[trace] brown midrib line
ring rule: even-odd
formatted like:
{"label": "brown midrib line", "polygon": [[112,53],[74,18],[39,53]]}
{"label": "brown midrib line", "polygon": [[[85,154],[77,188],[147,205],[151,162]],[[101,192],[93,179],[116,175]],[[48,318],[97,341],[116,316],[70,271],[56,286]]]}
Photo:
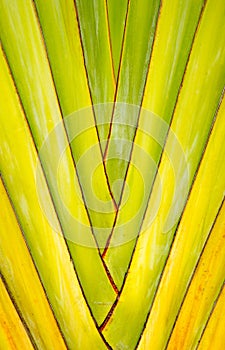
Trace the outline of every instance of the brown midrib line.
{"label": "brown midrib line", "polygon": [[[141,109],[143,103],[144,95],[148,78],[151,60],[154,46],[156,35],[154,35],[150,55],[149,57],[148,68],[147,67],[145,82],[143,88],[141,100],[139,108],[138,116],[137,121],[137,125],[136,125],[130,152],[129,159],[124,178],[120,196],[118,204],[118,208],[116,212],[115,219],[113,225],[112,230],[109,236],[104,250],[102,254],[103,259],[106,255],[110,244],[111,239],[113,235],[116,225],[118,217],[119,211],[123,196],[127,177],[132,156],[134,147],[135,140],[137,133],[138,128],[140,119]],[[162,4],[162,0],[160,2],[160,3],[158,11],[156,27],[155,28],[155,33],[157,32],[158,22],[160,15],[161,8]],[[113,117],[115,109],[115,104],[116,102],[114,102],[113,115],[112,113],[111,127],[113,122]],[[108,136],[108,140],[107,147],[106,151],[108,151],[110,137],[112,133]],[[104,157],[104,161],[106,161],[105,157],[107,156],[107,152],[105,152]],[[120,72],[121,65],[120,61],[119,71]],[[115,97],[115,101],[116,101],[117,95]],[[118,81],[119,79],[119,73],[118,74]],[[127,17],[125,22],[126,23],[127,21]],[[128,4],[129,2],[131,0],[128,0]],[[111,128],[111,133],[112,131],[112,126]],[[118,88],[118,83],[117,86]],[[117,90],[116,93],[117,94]]]}
{"label": "brown midrib line", "polygon": [[101,334],[104,330],[109,321],[110,320],[117,305],[120,297],[121,292],[119,292],[117,296],[115,301],[111,307],[106,317],[102,323],[98,328],[98,329]]}
{"label": "brown midrib line", "polygon": [[[158,169],[160,165],[162,160],[163,151],[164,151],[168,136],[175,112],[180,94],[183,85],[184,77],[185,77],[190,58],[190,57],[192,50],[194,41],[199,27],[204,10],[207,0],[205,0],[203,5],[201,11],[194,35],[193,37],[191,46],[187,60],[184,72],[182,78],[180,86],[174,106],[170,123],[167,134],[165,139],[163,148],[158,164]],[[119,300],[120,294],[122,293],[131,264],[136,249],[137,243],[138,238],[137,238],[132,252],[130,261],[126,272],[124,278],[119,294],[117,298],[112,307],[111,315],[108,318],[108,314],[106,317],[107,321],[105,320],[102,325],[103,326],[104,325],[103,329],[107,324],[110,319]],[[155,173],[155,174],[148,199],[145,211],[143,215],[142,223],[143,223],[147,210],[149,201],[151,196],[154,185],[156,179],[157,173]],[[214,122],[220,106],[223,97],[224,91],[223,91],[219,104],[217,108],[216,113],[214,118]],[[137,344],[139,344],[141,337],[146,325],[147,321],[147,319],[144,325],[144,326]],[[137,237],[139,237],[139,235],[141,231],[142,224],[141,223],[138,233]],[[178,228],[181,218],[183,214],[182,212],[181,215],[177,228]],[[162,5],[162,2],[161,2],[159,11],[159,13]],[[184,206],[183,212],[184,212],[185,208]],[[160,284],[161,276],[160,278],[159,282]],[[175,236],[175,234],[173,239],[174,241]],[[157,30],[157,25],[156,27],[156,32]],[[191,189],[193,185],[193,181],[192,184]],[[153,48],[152,46],[152,50],[153,52]],[[196,172],[197,174],[197,169]],[[148,320],[148,315],[147,318]]]}
{"label": "brown midrib line", "polygon": [[91,101],[93,117],[99,146],[100,151],[102,160],[103,168],[106,179],[107,185],[109,192],[111,198],[115,209],[117,209],[117,205],[111,189],[107,172],[104,160],[103,151],[102,149],[100,137],[97,125],[96,113],[95,112],[91,90],[91,89],[88,77],[88,71],[85,56],[82,38],[81,29],[78,11],[77,7],[76,0],[73,0],[75,10],[77,25],[78,23],[78,28],[82,53],[86,77],[89,95]]}
{"label": "brown midrib line", "polygon": [[104,267],[109,280],[117,296],[119,293],[119,291],[113,279],[107,266],[104,260],[102,258],[102,262]]}

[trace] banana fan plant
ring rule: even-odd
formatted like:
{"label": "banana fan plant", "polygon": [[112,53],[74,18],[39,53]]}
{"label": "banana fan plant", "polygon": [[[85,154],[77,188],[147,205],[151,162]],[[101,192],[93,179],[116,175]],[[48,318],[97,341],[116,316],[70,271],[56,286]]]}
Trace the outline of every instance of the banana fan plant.
{"label": "banana fan plant", "polygon": [[0,0],[0,236],[0,349],[76,349],[148,350],[179,349],[223,350],[225,346],[225,206],[224,202],[225,180],[225,96],[225,1],[218,0]]}

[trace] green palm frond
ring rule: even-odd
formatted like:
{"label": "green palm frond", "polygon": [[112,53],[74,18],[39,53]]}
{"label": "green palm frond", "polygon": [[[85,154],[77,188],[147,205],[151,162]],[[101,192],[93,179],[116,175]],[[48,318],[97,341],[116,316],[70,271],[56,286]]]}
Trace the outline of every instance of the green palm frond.
{"label": "green palm frond", "polygon": [[225,134],[225,0],[47,0],[0,0],[0,219],[0,349],[84,349],[147,350],[180,349],[223,350],[225,346],[223,331],[225,326],[224,309],[225,253],[225,149],[223,145]]}

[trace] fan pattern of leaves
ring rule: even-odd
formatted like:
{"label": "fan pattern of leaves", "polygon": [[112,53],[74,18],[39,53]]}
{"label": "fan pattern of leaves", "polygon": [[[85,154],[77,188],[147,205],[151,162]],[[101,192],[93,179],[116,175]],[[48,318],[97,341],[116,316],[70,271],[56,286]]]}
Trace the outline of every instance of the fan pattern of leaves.
{"label": "fan pattern of leaves", "polygon": [[224,349],[225,305],[225,206],[224,202],[225,180],[225,97],[225,2],[221,0],[30,0],[0,0],[0,34],[1,40],[0,63],[0,207],[0,349],[7,349],[147,349],[161,350],[166,349]]}

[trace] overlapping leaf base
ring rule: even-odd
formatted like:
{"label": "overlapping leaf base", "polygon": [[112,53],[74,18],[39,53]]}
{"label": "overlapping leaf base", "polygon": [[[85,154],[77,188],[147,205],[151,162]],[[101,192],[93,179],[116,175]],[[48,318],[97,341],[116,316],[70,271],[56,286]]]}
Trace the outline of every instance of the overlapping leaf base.
{"label": "overlapping leaf base", "polygon": [[225,272],[225,149],[224,145],[225,131],[225,0],[89,0],[0,0],[0,204],[0,345],[0,349],[84,349],[147,350],[180,349],[223,350],[225,346],[224,290]]}

